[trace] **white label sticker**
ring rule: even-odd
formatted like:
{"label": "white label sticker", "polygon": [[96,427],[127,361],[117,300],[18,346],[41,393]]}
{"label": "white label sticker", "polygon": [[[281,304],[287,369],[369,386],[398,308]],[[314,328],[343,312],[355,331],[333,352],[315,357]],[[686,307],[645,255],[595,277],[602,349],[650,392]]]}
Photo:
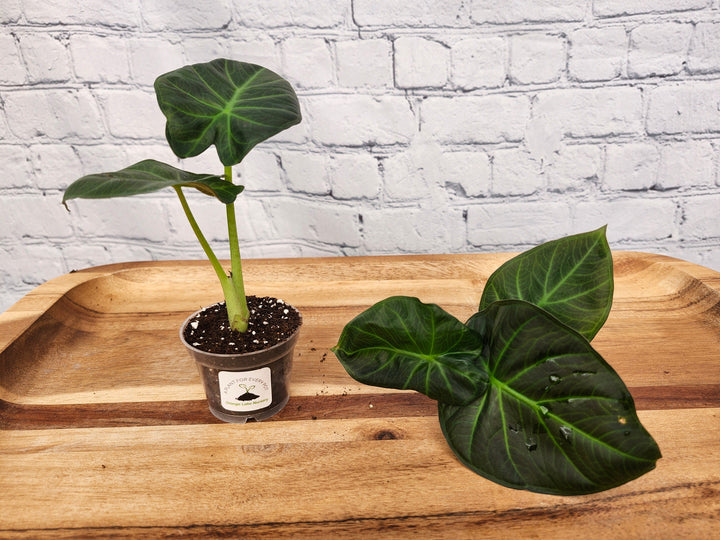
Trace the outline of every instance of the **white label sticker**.
{"label": "white label sticker", "polygon": [[271,371],[269,366],[256,370],[244,372],[220,371],[218,375],[222,407],[227,410],[237,412],[253,411],[267,407],[272,403]]}

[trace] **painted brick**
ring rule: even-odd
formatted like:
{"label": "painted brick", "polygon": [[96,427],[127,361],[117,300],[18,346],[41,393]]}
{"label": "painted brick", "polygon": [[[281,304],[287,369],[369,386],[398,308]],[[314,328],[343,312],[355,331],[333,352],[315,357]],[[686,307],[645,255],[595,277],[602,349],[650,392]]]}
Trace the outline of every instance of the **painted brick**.
{"label": "painted brick", "polygon": [[30,150],[36,185],[41,189],[51,190],[59,188],[63,189],[73,181],[83,175],[81,162],[71,146],[67,145],[49,144],[47,145],[33,145]]}
{"label": "painted brick", "polygon": [[[227,246],[223,245],[221,250],[216,250],[216,244],[226,244],[228,240],[228,230],[225,207],[218,201],[202,195],[193,190],[184,190],[189,207],[203,234],[208,241],[219,258],[225,258],[229,256]],[[174,205],[167,205],[167,218],[170,225],[170,231],[173,243],[182,245],[187,244],[191,245],[198,242],[182,208],[178,203]],[[252,234],[247,231],[246,214],[239,211],[239,200],[236,204],[236,216],[239,240],[244,240]]]}
{"label": "painted brick", "polygon": [[484,23],[507,24],[526,22],[583,21],[587,3],[583,0],[473,0],[471,6],[472,20],[477,23]]}
{"label": "painted brick", "polygon": [[281,155],[282,165],[286,175],[288,189],[292,191],[320,195],[325,195],[330,193],[330,189],[328,177],[329,159],[327,155],[323,154],[292,151],[293,152],[285,152]]}
{"label": "painted brick", "polygon": [[56,139],[72,138],[95,139],[101,137],[104,132],[98,107],[89,91],[83,89],[79,90],[51,89],[47,90],[28,90],[10,93],[4,96],[6,116],[13,134],[21,139],[31,139],[46,136]]}
{"label": "painted brick", "polygon": [[2,175],[0,178],[0,188],[17,188],[30,186],[32,181],[31,162],[29,153],[26,148],[8,144],[4,144],[0,146],[0,164],[2,164]]}
{"label": "painted brick", "polygon": [[693,133],[720,132],[720,107],[718,107],[718,95],[720,95],[720,81],[695,81],[691,83],[683,83],[661,86],[649,91],[649,103],[647,115],[647,131],[651,134],[667,133],[667,134],[688,132]]}
{"label": "painted brick", "polygon": [[[18,290],[13,287],[14,284],[7,284],[0,282],[0,313],[2,313],[10,308],[24,296],[24,290],[22,291]],[[2,253],[0,253],[0,265],[4,266],[2,258]],[[24,284],[23,285],[23,289],[27,288],[29,293],[30,287]],[[10,281],[10,276],[6,276],[8,279],[2,281]]]}
{"label": "painted brick", "polygon": [[[112,243],[101,241],[101,247],[107,251],[109,260],[113,262],[134,261],[157,260],[156,251],[143,244],[136,245],[128,242]],[[83,267],[94,266],[99,264],[88,260]],[[174,256],[166,257],[169,259],[179,259],[177,248],[174,251]],[[193,258],[202,259],[205,255],[200,252]],[[67,268],[77,268],[69,264],[71,260],[67,259]]]}
{"label": "painted brick", "polygon": [[[64,263],[61,249],[57,246],[53,245],[49,242],[45,242],[38,244],[25,244],[12,248],[10,252],[12,261],[27,260],[31,261],[36,270],[32,275],[22,274],[20,282],[28,286],[23,288],[27,291],[44,282],[54,278],[67,272],[67,269]],[[16,265],[10,265],[11,271],[15,269]]]}
{"label": "painted brick", "polygon": [[466,22],[464,14],[464,0],[447,0],[443,1],[440,8],[436,0],[395,0],[391,2],[384,0],[353,0],[353,21],[360,26],[421,27],[443,27],[464,26]]}
{"label": "painted brick", "polygon": [[711,73],[720,71],[720,42],[720,23],[715,22],[711,23],[700,22],[696,24],[694,33],[692,38],[688,57],[687,68],[692,73]]}
{"label": "painted brick", "polygon": [[655,185],[660,163],[660,153],[656,145],[645,143],[632,143],[621,145],[609,145],[606,152],[606,168],[602,183],[611,190],[645,190]]}
{"label": "painted brick", "polygon": [[468,239],[471,244],[480,248],[492,246],[524,246],[533,245],[572,233],[570,225],[571,221],[570,210],[566,204],[557,202],[537,201],[530,202],[520,201],[494,202],[485,204],[469,206],[467,214]]}
{"label": "painted brick", "polygon": [[459,186],[462,190],[462,194],[467,197],[480,197],[488,195],[490,188],[492,171],[489,156],[482,150],[474,151],[453,151],[443,152],[438,162],[439,171],[438,179],[442,181],[448,189],[458,189],[454,186]]}
{"label": "painted brick", "polygon": [[3,95],[4,94],[0,93],[0,140],[6,140],[9,136],[9,132],[7,126],[6,115],[4,110]]}
{"label": "painted brick", "polygon": [[[0,196],[0,213],[3,217],[3,225],[4,233],[10,237],[21,238],[66,238],[72,235],[73,231],[64,208],[60,203],[61,196],[53,195],[44,196],[41,194],[34,195]],[[33,216],[42,216],[42,219],[32,219]]]}
{"label": "painted brick", "polygon": [[533,107],[533,115],[545,119],[556,126],[562,134],[572,137],[599,137],[617,134],[637,134],[642,128],[642,95],[640,89],[629,87],[607,87],[594,89],[573,89],[551,90],[539,93]]}
{"label": "painted brick", "polygon": [[252,152],[245,157],[240,165],[236,169],[236,183],[244,185],[247,191],[253,193],[260,191],[279,191],[283,189],[284,183],[278,161],[278,156],[274,153],[255,148]]}
{"label": "painted brick", "polygon": [[108,0],[79,3],[75,0],[55,0],[51,2],[24,1],[23,5],[26,21],[32,24],[61,24],[65,25],[80,24],[116,27],[138,27],[140,22],[140,0]]}
{"label": "painted brick", "polygon": [[479,88],[491,88],[503,86],[506,78],[506,67],[508,56],[508,46],[505,39],[498,37],[489,37],[487,38],[470,38],[461,40],[453,44],[451,50],[451,80],[457,87],[467,90]]}
{"label": "painted brick", "polygon": [[[188,170],[195,172],[208,172],[218,174],[222,174],[223,170],[222,166],[216,156],[212,159],[213,150],[206,152],[199,157],[192,158],[182,161],[177,158],[169,147],[166,142],[152,142],[146,139],[139,139],[137,140],[129,139],[125,141],[116,141],[115,146],[125,151],[127,157],[127,161],[123,167],[150,158],[165,162],[173,166],[181,168],[186,164]],[[208,166],[196,165],[199,163],[204,163],[206,160],[212,164]]]}
{"label": "painted brick", "polygon": [[69,47],[75,74],[80,80],[90,82],[102,82],[117,83],[128,80],[130,76],[128,55],[126,45],[127,40],[109,35],[78,34],[70,36]]}
{"label": "painted brick", "polygon": [[260,65],[279,73],[283,73],[280,50],[280,46],[276,44],[272,38],[265,36],[259,36],[255,39],[249,40],[233,40],[227,43],[228,53],[228,57],[239,60]]}
{"label": "painted brick", "polygon": [[[215,37],[197,36],[188,36],[182,40],[181,46],[183,54],[186,60],[185,64],[191,64],[207,62],[217,58],[235,58],[247,61],[245,55],[231,55],[228,51],[228,43],[224,41],[219,40]],[[270,68],[269,65],[260,62],[260,64]],[[270,41],[272,49],[274,43]]]}
{"label": "painted brick", "polygon": [[640,26],[630,31],[630,46],[628,56],[628,76],[635,77],[661,76],[677,74],[683,69],[693,29],[692,24],[674,23],[663,23],[659,24],[649,24]]}
{"label": "painted brick", "polygon": [[121,138],[145,138],[160,137],[164,136],[165,119],[157,104],[155,93],[148,91],[147,92],[135,90],[107,90],[99,98],[106,116],[109,131],[113,136]]}
{"label": "painted brick", "polygon": [[159,75],[173,70],[186,64],[180,45],[164,39],[146,38],[148,39],[136,39],[129,43],[129,56],[131,71],[134,80],[143,85],[151,86]]}
{"label": "painted brick", "polygon": [[636,0],[629,2],[626,0],[593,0],[593,10],[594,14],[600,17],[610,17],[639,14],[672,12],[701,9],[707,7],[711,0]]}
{"label": "painted brick", "polygon": [[150,2],[143,2],[141,13],[145,28],[152,31],[173,30],[218,30],[224,28],[231,22],[232,12],[229,0],[213,0],[211,9],[207,4],[193,0],[154,0]]}
{"label": "painted brick", "polygon": [[237,20],[240,24],[251,27],[268,28],[278,28],[292,26],[312,28],[329,28],[342,26],[349,14],[350,3],[336,0],[275,0],[271,3],[264,0],[234,0]]}
{"label": "painted brick", "polygon": [[4,24],[18,22],[22,16],[21,0],[4,0],[0,6],[0,23]]}
{"label": "painted brick", "polygon": [[289,38],[282,43],[282,48],[284,71],[284,76],[295,86],[302,88],[324,87],[333,85],[334,74],[334,65],[328,43],[324,39],[306,38]]}
{"label": "painted brick", "polygon": [[[187,190],[187,200],[192,212],[206,239],[213,244],[213,249],[218,257],[229,258],[227,217],[224,205],[215,199],[191,190]],[[237,231],[239,241],[243,243],[260,240],[269,240],[271,236],[267,213],[261,201],[241,194],[235,202]],[[167,204],[168,220],[170,225],[173,242],[199,247],[196,237],[179,203],[172,201],[176,204]],[[204,254],[200,254],[201,258],[205,258]]]}
{"label": "painted brick", "polygon": [[30,83],[47,83],[68,81],[71,77],[71,72],[68,53],[64,43],[57,37],[49,34],[41,35],[21,34],[19,38],[19,46],[26,63]]}
{"label": "painted brick", "polygon": [[674,234],[675,224],[676,205],[672,200],[664,199],[655,199],[639,196],[640,197],[624,198],[601,201],[579,202],[574,209],[573,228],[578,231],[595,229],[604,225],[608,225],[607,236],[612,248],[616,249],[612,244],[616,242],[627,241],[656,241],[669,238]]}
{"label": "painted brick", "polygon": [[306,107],[305,124],[315,141],[322,144],[354,146],[361,146],[371,144],[391,144],[408,142],[416,132],[416,121],[408,103],[404,98],[393,96],[374,97],[365,95],[330,95],[326,96],[309,97],[304,100]]}
{"label": "painted brick", "polygon": [[506,141],[518,141],[523,138],[524,130],[529,117],[530,107],[528,98],[524,96],[514,97],[498,95],[490,96],[430,97],[422,105],[422,120],[421,129],[426,136],[445,143],[490,143]]}
{"label": "painted brick", "polygon": [[407,201],[425,199],[431,197],[440,180],[439,163],[442,157],[441,147],[433,141],[417,137],[406,151],[396,153],[383,161],[384,192],[389,199],[397,201]]}
{"label": "painted brick", "polygon": [[356,87],[367,87],[384,88],[393,86],[393,64],[392,45],[390,41],[385,39],[369,39],[365,40],[348,40],[336,42],[337,72],[338,82],[341,86]]}
{"label": "painted brick", "polygon": [[398,88],[406,88],[441,87],[447,84],[450,54],[447,46],[436,41],[418,37],[400,37],[394,41],[395,61],[395,83]]}
{"label": "painted brick", "polygon": [[409,207],[397,208],[373,209],[363,213],[363,234],[365,248],[373,252],[387,253],[456,252],[464,246],[466,233],[461,210],[456,208],[436,207],[424,208]]}
{"label": "painted brick", "polygon": [[[70,270],[78,270],[103,264],[110,264],[134,259],[111,258],[110,252],[105,245],[96,245],[85,243],[73,243],[63,247],[62,253],[66,268]],[[145,257],[134,260],[144,260],[148,257],[146,252]]]}
{"label": "painted brick", "polygon": [[334,198],[341,199],[375,199],[380,191],[381,178],[378,166],[378,160],[373,156],[366,154],[338,154],[333,157],[330,172],[331,191]]}
{"label": "painted brick", "polygon": [[[639,249],[683,257],[702,264],[720,265],[720,237],[715,229],[719,190],[720,2],[716,0],[448,0],[316,0],[248,0],[218,0],[214,13],[201,3],[139,0],[34,1],[0,0],[0,167],[0,198],[32,200],[34,223],[13,229],[0,246],[0,303],[13,301],[38,282],[73,268],[124,260],[204,257],[171,190],[131,200],[73,202],[73,214],[58,213],[62,187],[81,174],[119,169],[149,156],[197,172],[222,172],[214,150],[180,161],[164,142],[164,123],[149,85],[162,72],[220,56],[263,64],[296,83],[305,121],[259,145],[234,171],[236,181],[248,186],[238,201],[243,257],[513,250],[608,223],[614,249]],[[220,255],[227,256],[225,218],[210,197],[186,190]],[[436,44],[441,55],[425,54],[411,65],[394,56],[394,42]],[[559,57],[550,44],[553,38],[563,45]]]}
{"label": "painted brick", "polygon": [[269,199],[264,203],[270,216],[269,221],[276,232],[275,239],[303,239],[342,246],[354,247],[360,245],[360,237],[357,225],[357,213],[355,209],[335,203],[332,207],[316,202],[282,197]]}
{"label": "painted brick", "polygon": [[603,162],[603,154],[600,145],[573,145],[562,147],[546,165],[545,174],[549,190],[559,192],[585,190],[589,183],[594,182],[599,177]]}
{"label": "painted brick", "polygon": [[657,180],[658,188],[667,189],[692,186],[705,187],[713,186],[715,172],[715,151],[710,141],[693,141],[671,142],[661,147],[660,164]]}
{"label": "painted brick", "polygon": [[541,169],[541,163],[537,160],[527,151],[515,149],[497,150],[493,155],[492,172],[493,170],[492,193],[498,195],[528,195],[538,192],[544,185],[544,179]]}
{"label": "painted brick", "polygon": [[[120,236],[129,240],[147,240],[153,242],[167,242],[171,239],[168,223],[167,210],[162,198],[153,195],[125,198],[69,201],[68,205],[71,210],[70,214],[64,213],[66,223],[72,223],[79,237],[88,239],[97,237],[112,238]],[[172,202],[174,207],[178,201],[166,199],[167,202]]]}
{"label": "painted brick", "polygon": [[119,170],[132,164],[125,150],[119,144],[95,144],[91,145],[76,145],[73,148],[80,162],[81,170],[81,175],[85,175],[102,172]]}
{"label": "painted brick", "polygon": [[695,197],[684,202],[684,219],[681,225],[681,233],[683,238],[700,239],[720,238],[720,220],[718,217],[720,214],[720,195],[715,194]]}
{"label": "painted brick", "polygon": [[558,80],[565,67],[565,47],[564,40],[558,36],[542,34],[527,34],[525,35],[513,36],[510,40],[510,61],[509,74],[512,81],[519,84],[536,84],[553,82]]}
{"label": "painted brick", "polygon": [[674,256],[687,261],[691,261],[711,269],[720,268],[720,250],[713,246],[702,245],[696,246],[684,244],[674,253]]}
{"label": "painted brick", "polygon": [[573,79],[583,81],[592,81],[609,80],[619,77],[622,73],[627,53],[628,39],[625,28],[620,26],[593,28],[584,28],[572,32],[569,39],[570,43],[568,67],[569,75]]}
{"label": "painted brick", "polygon": [[0,34],[0,51],[3,51],[0,55],[0,84],[20,85],[26,82],[26,71],[20,54],[12,35],[6,34]]}

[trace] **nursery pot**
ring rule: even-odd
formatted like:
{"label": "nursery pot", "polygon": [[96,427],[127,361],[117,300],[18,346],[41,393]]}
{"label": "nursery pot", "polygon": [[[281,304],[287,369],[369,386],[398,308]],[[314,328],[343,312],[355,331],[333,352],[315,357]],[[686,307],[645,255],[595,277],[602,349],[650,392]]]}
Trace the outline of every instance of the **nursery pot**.
{"label": "nursery pot", "polygon": [[264,420],[280,412],[289,400],[289,381],[295,344],[299,335],[300,327],[284,341],[265,349],[246,353],[221,354],[206,352],[188,343],[184,336],[186,327],[196,315],[204,310],[199,310],[186,319],[180,330],[180,339],[196,362],[202,379],[210,411],[215,417],[226,422],[241,423]]}

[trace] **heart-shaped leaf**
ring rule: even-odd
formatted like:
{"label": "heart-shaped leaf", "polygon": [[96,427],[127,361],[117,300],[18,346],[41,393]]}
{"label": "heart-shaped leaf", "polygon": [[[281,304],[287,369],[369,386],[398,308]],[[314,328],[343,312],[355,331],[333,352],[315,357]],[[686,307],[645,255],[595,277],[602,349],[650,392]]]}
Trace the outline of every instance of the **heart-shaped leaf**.
{"label": "heart-shaped leaf", "polygon": [[547,242],[521,254],[503,264],[489,278],[482,295],[478,310],[483,310],[495,301],[510,299],[524,300],[542,308],[589,339],[594,337],[606,321],[611,308],[613,292],[613,274],[612,257],[603,228],[594,231]]}
{"label": "heart-shaped leaf", "polygon": [[154,85],[159,105],[167,119],[166,138],[174,153],[182,158],[197,156],[214,143],[221,163],[226,166],[236,165],[257,144],[301,121],[299,102],[293,89],[287,81],[272,71],[257,65],[218,58],[208,63],[190,65],[165,74],[157,78]]}
{"label": "heart-shaped leaf", "polygon": [[482,343],[476,333],[435,304],[423,304],[417,298],[403,297],[391,297],[376,304],[356,317],[346,325],[333,351],[349,374],[362,383],[382,387],[416,390],[434,399],[455,404],[467,403],[485,392],[487,376],[478,359],[482,350]]}
{"label": "heart-shaped leaf", "polygon": [[144,160],[119,171],[87,175],[73,182],[65,191],[62,202],[77,198],[93,199],[123,197],[153,192],[168,187],[177,186],[194,188],[204,193],[215,197],[225,204],[233,203],[238,194],[245,188],[227,181],[220,176],[191,173],[154,160]]}
{"label": "heart-shaped leaf", "polygon": [[495,303],[471,318],[467,324],[483,336],[487,343],[488,392],[466,407],[439,403],[439,415],[442,429],[450,446],[463,463],[485,477],[506,486],[545,493],[569,495],[595,492],[617,486],[650,471],[661,456],[656,443],[642,426],[635,412],[633,400],[621,379],[583,337],[537,307],[522,301],[511,300]]}

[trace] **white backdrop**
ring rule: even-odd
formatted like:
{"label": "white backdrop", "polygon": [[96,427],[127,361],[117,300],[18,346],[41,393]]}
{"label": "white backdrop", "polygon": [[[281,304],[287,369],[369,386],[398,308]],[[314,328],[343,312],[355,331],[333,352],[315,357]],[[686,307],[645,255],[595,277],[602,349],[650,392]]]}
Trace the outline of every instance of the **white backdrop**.
{"label": "white backdrop", "polygon": [[[172,191],[135,198],[72,203],[69,215],[60,204],[63,187],[86,173],[115,170],[151,156],[199,172],[221,172],[212,153],[180,164],[165,146],[163,121],[151,87],[155,76],[186,64],[223,56],[262,64],[289,78],[300,96],[304,122],[255,149],[236,172],[247,187],[238,204],[244,257],[327,256],[391,253],[518,251],[543,241],[607,224],[612,248],[666,253],[720,270],[720,6],[718,0],[278,0],[53,0],[3,0],[0,10],[0,312],[37,284],[73,269],[119,261],[203,257]],[[221,205],[198,194],[190,200],[222,254],[225,233]]]}

